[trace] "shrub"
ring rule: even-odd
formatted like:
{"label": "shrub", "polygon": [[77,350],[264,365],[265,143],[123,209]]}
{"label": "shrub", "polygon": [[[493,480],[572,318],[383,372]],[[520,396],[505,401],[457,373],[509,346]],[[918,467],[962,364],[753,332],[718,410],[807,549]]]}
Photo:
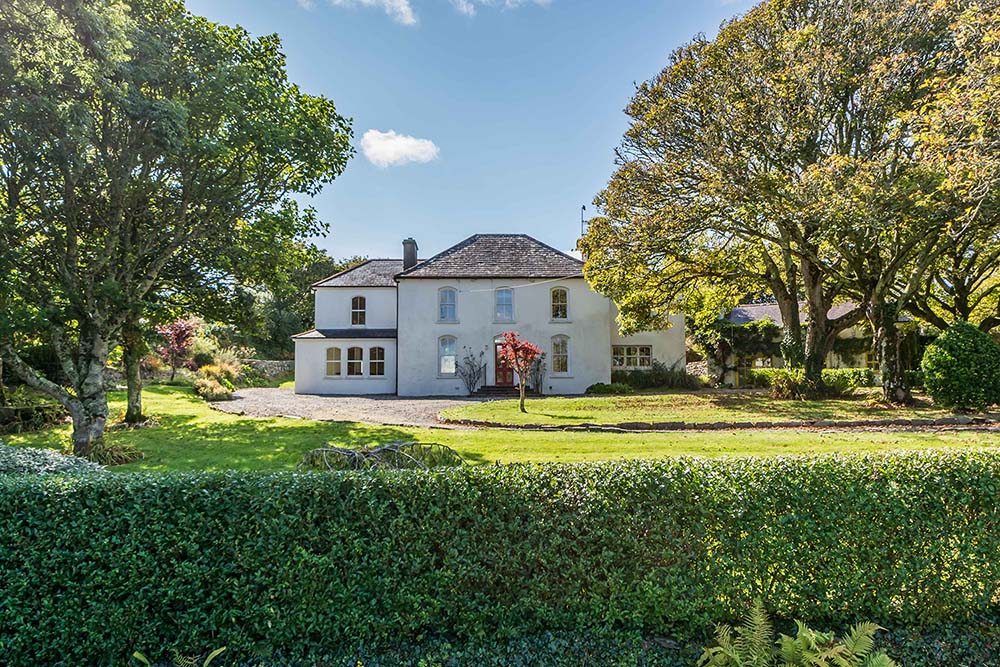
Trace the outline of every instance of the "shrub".
{"label": "shrub", "polygon": [[268,380],[261,371],[254,367],[246,364],[240,365],[240,370],[235,383],[244,387],[256,387],[267,386]]}
{"label": "shrub", "polygon": [[796,637],[783,634],[775,642],[773,626],[764,607],[757,601],[739,627],[733,628],[724,624],[718,627],[715,638],[717,645],[706,649],[698,663],[699,667],[796,667],[808,665],[839,665],[843,667],[900,667],[884,653],[874,651],[876,632],[884,629],[872,623],[860,623],[854,626],[842,640],[837,640],[834,634],[815,631],[800,621],[796,621]]}
{"label": "shrub", "polygon": [[635,389],[630,385],[622,383],[596,383],[589,386],[585,391],[586,394],[592,395],[625,394],[634,393]]}
{"label": "shrub", "polygon": [[199,368],[212,364],[214,361],[212,354],[205,352],[195,352],[192,357],[194,364]]}
{"label": "shrub", "polygon": [[53,450],[8,446],[0,442],[0,474],[30,474],[53,473],[73,474],[99,472],[104,470],[103,466],[83,458],[61,454]]}
{"label": "shrub", "polygon": [[231,368],[219,366],[214,364],[210,364],[199,368],[198,373],[199,377],[214,380],[231,391],[234,389],[233,382],[237,379],[238,371],[234,372]]}
{"label": "shrub", "polygon": [[927,347],[922,360],[922,367],[926,389],[937,404],[958,409],[984,409],[1000,400],[1000,348],[990,336],[967,322],[957,322]]}
{"label": "shrub", "polygon": [[140,460],[144,457],[143,453],[134,445],[112,440],[107,437],[94,443],[91,449],[90,456],[91,460],[104,466],[112,466],[125,464]]}
{"label": "shrub", "polygon": [[[747,388],[771,388],[773,397],[781,399],[800,398],[808,393],[803,370],[782,368],[755,368],[740,372],[740,386]],[[823,369],[822,376],[827,394],[834,397],[847,395],[862,387],[872,387],[876,385],[876,379],[873,371],[866,368],[842,368],[838,369]]]}
{"label": "shrub", "polygon": [[229,387],[224,386],[218,381],[211,378],[203,377],[196,380],[193,386],[196,393],[207,401],[212,402],[227,400],[232,400],[233,390]]}
{"label": "shrub", "polygon": [[[0,644],[7,665],[118,664],[134,650],[179,650],[190,655],[226,644],[233,660],[258,652],[322,650],[391,654],[402,642],[507,647],[516,639],[555,633],[657,637],[703,644],[712,622],[730,622],[756,598],[779,618],[801,618],[820,628],[845,628],[864,618],[917,638],[937,627],[1000,621],[997,594],[1000,589],[1000,452],[958,451],[892,454],[710,460],[696,458],[575,465],[468,466],[439,472],[147,474],[0,478]],[[463,665],[502,664],[496,656],[477,663],[471,654]],[[603,664],[644,664],[612,660]]]}
{"label": "shrub", "polygon": [[661,362],[653,360],[650,369],[622,370],[612,371],[612,384],[626,384],[637,389],[698,389],[703,387],[702,381],[696,376],[675,368],[667,366]]}

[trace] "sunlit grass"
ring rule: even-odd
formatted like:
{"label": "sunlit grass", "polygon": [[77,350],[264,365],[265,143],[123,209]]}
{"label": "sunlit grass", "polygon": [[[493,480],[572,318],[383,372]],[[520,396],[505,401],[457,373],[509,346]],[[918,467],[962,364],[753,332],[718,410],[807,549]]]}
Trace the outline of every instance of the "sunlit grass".
{"label": "sunlit grass", "polygon": [[[142,461],[114,468],[119,471],[152,470],[288,470],[296,468],[305,452],[329,442],[341,446],[358,447],[398,440],[437,442],[456,448],[470,463],[559,461],[569,462],[690,455],[716,456],[788,454],[949,447],[991,447],[1000,445],[1000,434],[982,431],[918,432],[802,431],[785,430],[640,433],[528,432],[496,429],[460,430],[408,428],[350,423],[318,422],[285,418],[257,419],[216,411],[185,387],[152,386],[144,394],[146,412],[159,421],[157,426],[132,430],[112,430],[109,439],[133,444],[146,455]],[[4,437],[11,444],[62,449],[68,443],[69,425],[63,425],[43,432]],[[120,415],[124,408],[124,395],[116,392],[112,397],[112,411]],[[542,401],[529,402],[532,411]]]}
{"label": "sunlit grass", "polygon": [[903,408],[888,406],[877,402],[871,393],[846,398],[808,401],[802,400],[775,400],[764,392],[718,392],[704,391],[608,396],[552,397],[529,400],[527,414],[519,412],[517,401],[510,400],[473,403],[444,411],[445,417],[509,424],[546,424],[569,425],[583,423],[611,423],[631,421],[682,421],[692,423],[833,420],[933,418],[948,415],[947,411],[935,407],[926,399],[918,397],[916,405]]}

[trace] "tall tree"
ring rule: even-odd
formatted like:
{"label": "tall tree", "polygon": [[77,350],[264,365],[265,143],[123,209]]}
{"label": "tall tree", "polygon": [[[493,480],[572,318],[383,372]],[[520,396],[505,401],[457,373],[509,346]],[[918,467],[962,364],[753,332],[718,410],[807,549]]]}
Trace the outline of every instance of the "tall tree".
{"label": "tall tree", "polygon": [[[293,209],[293,195],[312,195],[343,170],[351,153],[349,124],[327,99],[304,94],[287,79],[278,37],[251,38],[244,30],[215,24],[187,13],[181,3],[149,0],[52,3],[41,0],[10,0],[0,4],[0,222],[4,239],[16,245],[0,258],[0,307],[3,311],[0,347],[7,361],[26,382],[58,399],[72,414],[74,451],[84,456],[103,434],[108,412],[102,374],[112,345],[119,340],[124,324],[139,311],[167,263],[204,238],[231,239],[279,211]],[[49,380],[17,355],[14,332],[25,322],[42,326],[53,343],[70,386],[64,387]],[[313,216],[283,216],[284,222],[310,234]],[[19,302],[8,297],[13,291],[24,296]]]}
{"label": "tall tree", "polygon": [[[633,121],[618,152],[618,169],[597,201],[617,224],[595,228],[609,251],[587,241],[589,278],[604,291],[618,289],[639,305],[657,304],[657,295],[689,288],[682,280],[718,265],[718,254],[731,252],[747,278],[766,272],[766,282],[792,323],[793,303],[800,293],[808,305],[803,348],[806,377],[819,388],[824,362],[840,332],[868,318],[875,327],[888,373],[887,394],[896,397],[900,372],[892,357],[896,315],[941,251],[948,206],[935,206],[936,174],[915,156],[913,130],[907,119],[925,104],[937,57],[948,46],[947,17],[932,11],[931,0],[878,0],[851,4],[836,0],[770,0],[723,26],[715,40],[699,39],[675,52],[669,65],[658,77],[641,85],[627,110]],[[672,289],[647,290],[632,277],[614,277],[623,254],[644,273],[662,278]],[[834,304],[852,297],[859,305],[835,318],[828,316]],[[655,238],[655,252],[646,245],[630,250],[643,237]]]}

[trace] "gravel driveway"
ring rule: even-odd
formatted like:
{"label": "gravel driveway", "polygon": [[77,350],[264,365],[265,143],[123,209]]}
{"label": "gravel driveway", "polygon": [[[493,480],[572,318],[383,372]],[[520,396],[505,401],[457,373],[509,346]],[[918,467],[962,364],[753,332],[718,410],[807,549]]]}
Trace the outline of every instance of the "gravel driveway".
{"label": "gravel driveway", "polygon": [[407,426],[444,426],[437,421],[437,416],[442,410],[466,404],[477,399],[463,398],[405,398],[394,396],[335,396],[295,395],[292,389],[274,388],[249,388],[238,390],[234,395],[234,400],[214,403],[214,407],[222,411],[256,417],[288,416],[314,420],[363,422],[377,424]]}

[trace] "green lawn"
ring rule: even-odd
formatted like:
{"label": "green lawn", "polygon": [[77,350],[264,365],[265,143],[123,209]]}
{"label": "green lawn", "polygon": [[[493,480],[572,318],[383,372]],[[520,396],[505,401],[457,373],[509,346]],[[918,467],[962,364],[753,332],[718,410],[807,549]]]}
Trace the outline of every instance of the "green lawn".
{"label": "green lawn", "polygon": [[[133,444],[146,454],[144,460],[114,469],[121,471],[148,470],[209,470],[232,469],[275,470],[294,469],[305,452],[329,442],[340,445],[361,446],[395,440],[438,442],[456,448],[469,462],[588,461],[621,458],[649,458],[679,455],[730,456],[951,447],[994,447],[1000,445],[1000,434],[988,432],[854,432],[722,431],[633,434],[533,432],[498,430],[453,430],[387,427],[350,423],[327,423],[283,418],[255,419],[215,411],[185,388],[156,386],[145,390],[146,411],[159,419],[159,426],[109,433],[109,438]],[[4,436],[10,444],[40,447],[63,448],[68,442],[69,426],[63,426],[38,433]],[[124,408],[124,395],[112,393],[112,410],[120,415]],[[543,400],[530,402],[532,410]]]}
{"label": "green lawn", "polygon": [[586,423],[681,421],[693,423],[811,420],[903,419],[939,417],[949,415],[948,411],[935,408],[925,399],[919,399],[915,407],[895,408],[876,403],[870,395],[818,401],[774,400],[765,392],[723,392],[703,391],[609,396],[592,396],[565,398],[554,397],[528,400],[527,414],[519,412],[517,401],[510,400],[475,403],[445,411],[445,417],[510,424],[568,425]]}

